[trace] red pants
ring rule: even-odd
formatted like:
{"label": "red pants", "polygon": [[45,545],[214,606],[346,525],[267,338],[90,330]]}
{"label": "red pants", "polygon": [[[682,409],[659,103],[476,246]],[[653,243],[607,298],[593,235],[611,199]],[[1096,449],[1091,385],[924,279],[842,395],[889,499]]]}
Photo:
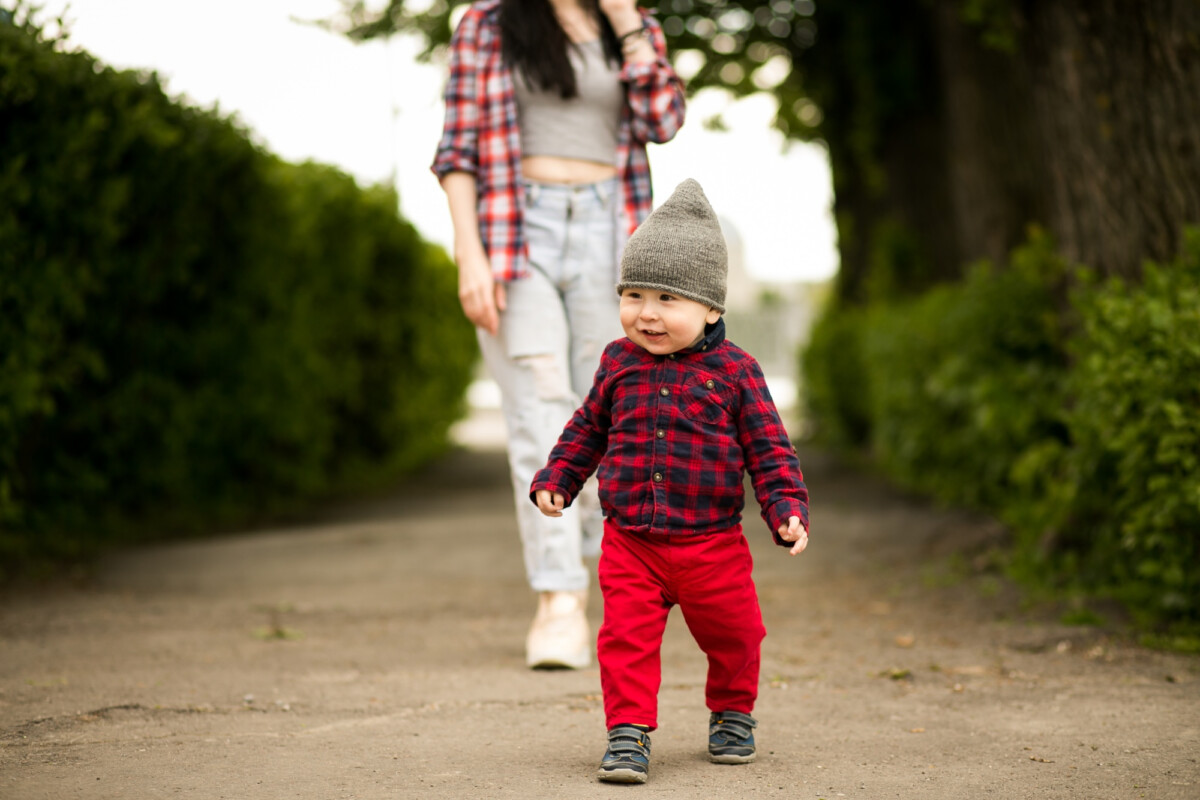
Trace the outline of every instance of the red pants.
{"label": "red pants", "polygon": [[711,711],[752,712],[757,697],[761,641],[766,636],[752,574],[752,559],[747,542],[740,529],[692,538],[627,533],[606,522],[598,573],[604,604],[604,620],[599,632],[597,650],[608,729],[625,723],[657,728],[657,697],[661,681],[661,642],[670,608],[678,603],[691,634],[708,657],[706,704]]}

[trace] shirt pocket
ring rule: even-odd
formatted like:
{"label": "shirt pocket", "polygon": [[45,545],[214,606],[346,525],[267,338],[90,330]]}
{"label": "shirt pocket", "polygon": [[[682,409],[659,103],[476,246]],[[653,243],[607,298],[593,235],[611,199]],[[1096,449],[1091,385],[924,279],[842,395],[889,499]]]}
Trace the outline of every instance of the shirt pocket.
{"label": "shirt pocket", "polygon": [[707,425],[720,425],[731,419],[734,413],[733,404],[734,388],[716,378],[705,375],[701,375],[686,384],[683,393],[683,412],[687,417]]}

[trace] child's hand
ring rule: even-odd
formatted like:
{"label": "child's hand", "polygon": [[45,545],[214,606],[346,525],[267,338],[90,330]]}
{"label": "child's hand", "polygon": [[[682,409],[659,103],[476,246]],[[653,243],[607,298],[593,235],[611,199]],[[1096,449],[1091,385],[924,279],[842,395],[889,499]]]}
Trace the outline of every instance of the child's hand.
{"label": "child's hand", "polygon": [[[781,525],[777,531],[780,538],[788,542],[795,542],[790,551],[790,555],[794,556],[799,554],[805,550],[808,542],[808,536],[807,532],[801,525],[800,519],[795,516],[791,516],[786,526]],[[541,493],[539,491],[539,502]]]}
{"label": "child's hand", "polygon": [[536,491],[536,499],[538,508],[544,515],[552,517],[561,517],[564,504],[564,498],[562,494],[554,493],[544,489]]}

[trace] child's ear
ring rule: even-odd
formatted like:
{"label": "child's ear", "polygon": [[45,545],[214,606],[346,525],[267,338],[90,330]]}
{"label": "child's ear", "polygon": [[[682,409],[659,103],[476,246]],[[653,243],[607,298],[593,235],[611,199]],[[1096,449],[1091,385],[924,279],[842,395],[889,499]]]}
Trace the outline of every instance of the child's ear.
{"label": "child's ear", "polygon": [[714,308],[710,307],[706,315],[706,324],[713,324],[721,318],[721,312]]}

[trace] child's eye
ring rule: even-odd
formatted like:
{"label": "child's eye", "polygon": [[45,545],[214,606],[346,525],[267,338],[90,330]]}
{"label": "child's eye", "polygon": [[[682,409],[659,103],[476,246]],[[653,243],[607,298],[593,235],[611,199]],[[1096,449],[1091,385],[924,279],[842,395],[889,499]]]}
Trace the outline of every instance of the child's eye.
{"label": "child's eye", "polygon": [[676,298],[673,295],[664,293],[660,295],[659,300],[661,302],[667,302],[672,301]]}

